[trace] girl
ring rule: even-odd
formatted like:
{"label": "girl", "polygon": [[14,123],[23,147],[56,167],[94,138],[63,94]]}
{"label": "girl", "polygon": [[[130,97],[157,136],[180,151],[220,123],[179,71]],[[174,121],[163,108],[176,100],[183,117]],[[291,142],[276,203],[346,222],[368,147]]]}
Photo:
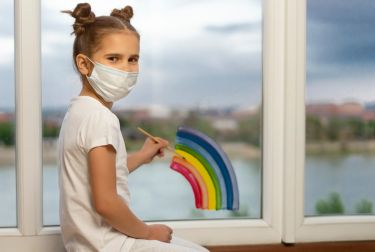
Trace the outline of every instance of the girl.
{"label": "girl", "polygon": [[172,236],[172,228],[161,224],[148,225],[137,218],[128,207],[130,197],[127,184],[128,175],[143,164],[151,162],[156,155],[163,156],[163,150],[169,143],[161,138],[157,143],[148,138],[138,152],[127,155],[118,119],[111,111],[113,103],[127,95],[136,83],[138,72],[139,48],[139,34],[129,22],[133,15],[132,8],[128,6],[120,10],[114,9],[110,16],[95,17],[89,4],[81,3],[72,11],[63,11],[75,18],[74,29],[75,39],[73,47],[73,61],[82,81],[82,89],[79,95],[72,99],[63,121],[59,138],[60,202],[60,218],[63,240],[67,251],[107,251],[111,252],[120,251],[208,251],[202,247]]}

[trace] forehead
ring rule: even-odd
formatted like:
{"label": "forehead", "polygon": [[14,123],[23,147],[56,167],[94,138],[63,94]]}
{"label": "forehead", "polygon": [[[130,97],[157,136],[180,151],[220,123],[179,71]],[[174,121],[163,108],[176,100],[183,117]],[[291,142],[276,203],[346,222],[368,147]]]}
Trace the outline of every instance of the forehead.
{"label": "forehead", "polygon": [[139,54],[139,39],[133,32],[125,31],[123,32],[110,33],[103,36],[99,45],[97,49],[94,54],[98,55],[103,55],[111,53],[114,53],[126,55]]}

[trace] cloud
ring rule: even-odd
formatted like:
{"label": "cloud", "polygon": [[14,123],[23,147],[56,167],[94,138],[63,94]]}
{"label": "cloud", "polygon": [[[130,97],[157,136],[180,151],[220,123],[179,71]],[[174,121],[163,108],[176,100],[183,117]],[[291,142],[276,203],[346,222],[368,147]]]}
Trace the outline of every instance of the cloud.
{"label": "cloud", "polygon": [[242,22],[244,23],[239,23],[220,25],[211,25],[204,27],[205,31],[211,32],[228,34],[241,32],[248,33],[251,31],[259,32],[259,29],[261,26],[260,22],[254,23],[256,22]]}
{"label": "cloud", "polygon": [[79,75],[73,70],[73,63],[71,57],[60,58],[57,60],[53,57],[44,57],[42,63],[42,89],[43,107],[65,107],[69,102],[71,98],[78,95],[80,91],[81,87],[81,83],[79,79]]}
{"label": "cloud", "polygon": [[8,66],[12,66],[14,61],[14,41],[13,37],[7,36],[3,36],[5,37],[0,36],[0,46],[1,44],[0,51],[0,67]]}
{"label": "cloud", "polygon": [[369,102],[374,102],[375,100],[374,93],[375,95],[374,75],[373,73],[369,73],[364,75],[358,76],[349,76],[344,78],[337,76],[334,78],[322,78],[318,80],[314,80],[314,84],[309,83],[309,79],[306,89],[307,96],[306,97],[307,103],[314,102],[333,102],[340,103],[346,101],[354,101],[362,103]]}
{"label": "cloud", "polygon": [[14,52],[13,47],[14,49],[14,26],[13,5],[13,1],[0,1],[0,21],[1,25],[0,36],[0,68],[7,67],[13,64]]}
{"label": "cloud", "polygon": [[336,24],[340,23],[343,27],[347,24],[364,24],[373,23],[375,20],[374,12],[375,6],[375,2],[372,0],[344,0],[346,1],[338,0],[311,0],[307,1],[307,5],[308,15],[309,19],[318,22],[325,24]]}
{"label": "cloud", "polygon": [[13,1],[0,1],[0,11],[1,31],[1,36],[7,36],[5,37],[12,36],[13,36],[14,26],[14,22]]}
{"label": "cloud", "polygon": [[307,28],[307,91],[306,95],[308,100],[329,100],[329,98],[336,101],[349,99],[361,101],[374,101],[372,89],[375,78],[374,70],[375,68],[375,34],[372,29],[375,25],[375,1],[367,0],[360,1],[354,0],[332,0],[328,1],[320,0],[315,0],[311,1],[307,1],[308,5],[307,12],[308,17]]}
{"label": "cloud", "polygon": [[360,1],[354,0],[349,0],[345,1],[335,0],[326,1],[322,0],[315,0],[313,1],[308,1],[308,20],[307,25],[308,56],[310,63],[321,64],[338,64],[342,65],[347,64],[351,65],[355,68],[358,67],[362,68],[366,64],[375,65],[375,59],[374,55],[375,45],[375,34],[372,29],[375,25],[375,1],[367,0]]}
{"label": "cloud", "polygon": [[0,77],[1,75],[0,88],[1,92],[0,93],[0,111],[4,108],[10,109],[14,109],[15,96],[14,73],[13,65],[9,65],[5,66],[0,66]]}
{"label": "cloud", "polygon": [[[226,106],[236,104],[258,103],[261,97],[261,37],[260,24],[260,1],[240,1],[236,4],[229,4],[225,1],[195,1],[175,2],[165,1],[130,1],[126,3],[133,6],[135,13],[133,23],[141,34],[141,74],[137,88],[123,101],[124,106],[141,106],[153,103],[174,106],[192,106],[204,102],[212,106]],[[71,70],[62,67],[71,62],[71,48],[66,47],[71,43],[67,40],[73,19],[68,16],[64,17],[51,15],[58,9],[72,9],[76,4],[68,1],[63,5],[50,2],[44,7],[49,9],[43,23],[43,33],[49,33],[43,37],[44,67],[44,90],[45,104],[62,104],[67,101],[68,94],[75,95],[69,90],[77,85],[68,84],[66,78],[57,78],[56,76],[69,76],[74,79],[75,73]],[[98,1],[92,4],[93,10],[99,15],[110,11],[109,6],[117,6],[118,2]],[[226,37],[224,29],[233,29],[237,32],[228,32]],[[60,95],[48,95],[51,91]],[[55,67],[59,66],[60,70],[56,72]],[[57,17],[61,20],[56,22]]]}
{"label": "cloud", "polygon": [[[133,6],[135,13],[132,22],[141,34],[141,73],[139,85],[125,100],[126,105],[137,106],[148,105],[152,103],[163,104],[170,106],[193,106],[204,103],[209,106],[224,106],[258,104],[261,98],[261,0],[248,1],[241,0],[233,4],[225,0],[174,1],[168,0],[153,1],[149,0],[142,1],[130,0],[125,3]],[[73,71],[71,53],[74,36],[70,36],[74,19],[68,15],[60,13],[60,10],[73,9],[78,3],[74,0],[42,2],[42,55],[43,107],[55,107],[66,106],[71,98],[78,94],[81,86],[78,75]],[[106,15],[115,7],[122,7],[118,1],[111,0],[105,1],[92,1],[93,11],[98,15]],[[4,68],[0,68],[2,80],[6,79],[10,83],[15,83],[11,80],[12,72]],[[2,58],[9,58],[9,48],[1,54]],[[5,39],[10,47],[11,41],[1,33],[0,39]],[[12,93],[9,87],[4,87],[5,93]],[[4,13],[0,20],[7,18],[8,13]],[[11,99],[4,104],[11,104]],[[1,99],[1,107],[5,100]],[[2,74],[7,73],[7,77]]]}

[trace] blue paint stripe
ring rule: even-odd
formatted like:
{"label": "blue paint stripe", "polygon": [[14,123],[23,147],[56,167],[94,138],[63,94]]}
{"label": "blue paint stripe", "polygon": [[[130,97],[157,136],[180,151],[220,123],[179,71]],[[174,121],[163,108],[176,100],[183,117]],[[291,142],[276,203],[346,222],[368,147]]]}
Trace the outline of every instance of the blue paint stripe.
{"label": "blue paint stripe", "polygon": [[239,196],[237,180],[232,166],[228,158],[222,149],[213,140],[202,133],[193,129],[185,127],[180,127],[177,132],[178,137],[186,138],[194,142],[195,142],[208,152],[215,161],[220,169],[223,176],[230,179],[224,181],[228,182],[228,186],[225,187],[231,189],[227,191],[227,209],[231,209],[236,210],[239,208]]}

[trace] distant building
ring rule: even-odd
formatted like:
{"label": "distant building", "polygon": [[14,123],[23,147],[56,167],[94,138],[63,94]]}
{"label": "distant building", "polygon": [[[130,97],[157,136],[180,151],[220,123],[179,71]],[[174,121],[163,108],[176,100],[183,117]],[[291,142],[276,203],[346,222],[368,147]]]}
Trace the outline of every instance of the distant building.
{"label": "distant building", "polygon": [[0,112],[0,123],[9,122],[13,121],[14,119],[14,114],[2,112]]}
{"label": "distant building", "polygon": [[235,120],[231,118],[217,118],[212,121],[212,125],[216,130],[223,131],[233,131],[238,129],[238,122]]}
{"label": "distant building", "polygon": [[363,106],[361,104],[354,102],[348,102],[340,105],[338,105],[338,114],[342,117],[361,117],[365,110]]}
{"label": "distant building", "polygon": [[362,118],[365,112],[366,112],[364,106],[361,104],[357,102],[348,102],[340,104],[328,103],[324,103],[308,104],[306,107],[306,114],[308,115],[312,115],[316,116],[320,118],[328,118],[332,117],[341,118]]}
{"label": "distant building", "polygon": [[233,117],[239,119],[249,118],[258,114],[259,112],[260,107],[242,107],[237,109],[232,112]]}
{"label": "distant building", "polygon": [[365,121],[375,121],[375,110],[373,111],[365,111],[362,116],[362,119]]}
{"label": "distant building", "polygon": [[366,111],[375,111],[375,102],[370,102],[372,103],[367,103],[365,106]]}
{"label": "distant building", "polygon": [[306,107],[306,114],[310,115],[314,115],[320,117],[331,117],[338,114],[338,109],[337,105],[330,103],[319,103],[315,104],[308,104]]}

